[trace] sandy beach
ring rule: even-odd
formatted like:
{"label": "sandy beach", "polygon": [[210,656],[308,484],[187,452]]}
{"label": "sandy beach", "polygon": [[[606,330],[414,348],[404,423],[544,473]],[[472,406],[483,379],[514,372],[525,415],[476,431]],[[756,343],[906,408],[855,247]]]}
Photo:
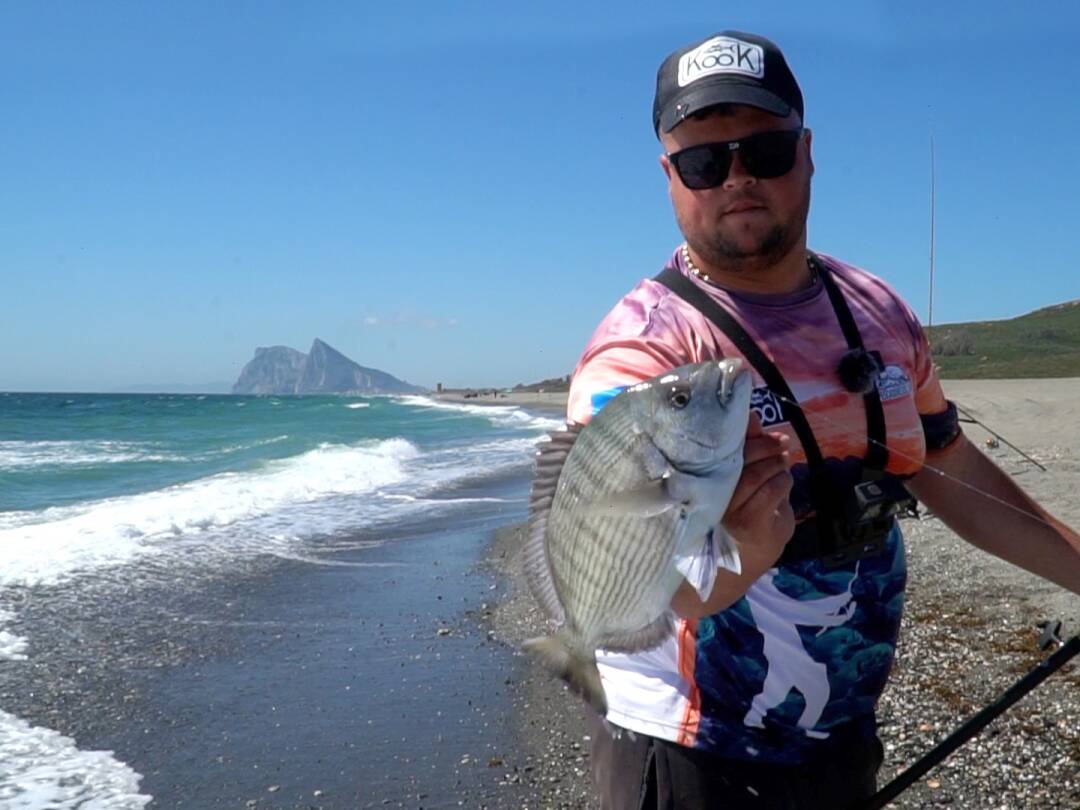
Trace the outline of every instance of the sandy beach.
{"label": "sandy beach", "polygon": [[463,391],[448,391],[431,395],[434,399],[445,402],[466,405],[495,406],[514,406],[547,413],[558,412],[566,412],[567,392],[499,392],[494,396],[490,393],[467,397]]}

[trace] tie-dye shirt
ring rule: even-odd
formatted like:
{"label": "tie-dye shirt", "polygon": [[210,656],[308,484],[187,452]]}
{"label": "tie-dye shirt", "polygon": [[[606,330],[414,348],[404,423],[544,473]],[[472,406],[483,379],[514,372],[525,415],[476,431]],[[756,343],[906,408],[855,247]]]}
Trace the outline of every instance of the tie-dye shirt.
{"label": "tie-dye shirt", "polygon": [[[829,569],[813,558],[772,569],[729,609],[698,621],[677,621],[676,632],[656,649],[636,654],[597,652],[609,707],[608,719],[619,726],[735,758],[777,762],[803,762],[831,744],[874,733],[873,709],[888,676],[899,627],[906,573],[901,533],[894,528],[881,554]],[[822,282],[790,295],[765,296],[725,291],[688,274],[677,250],[670,263],[732,314],[779,369],[805,413],[833,477],[855,481],[867,449],[866,414],[862,396],[843,389],[835,368],[848,347]],[[644,280],[615,306],[595,330],[574,373],[568,404],[568,421],[583,424],[623,388],[687,363],[741,355],[731,341],[701,313],[655,280]],[[913,312],[886,283],[868,273],[827,256],[815,255],[831,272],[851,311],[867,349],[879,351],[885,368],[876,381],[887,425],[888,472],[907,477],[921,469],[928,435],[935,446],[941,443],[937,434],[954,430],[923,332]],[[755,389],[752,405],[767,430],[790,434],[795,485],[790,499],[798,517],[811,511],[805,456],[782,403],[753,369]]]}

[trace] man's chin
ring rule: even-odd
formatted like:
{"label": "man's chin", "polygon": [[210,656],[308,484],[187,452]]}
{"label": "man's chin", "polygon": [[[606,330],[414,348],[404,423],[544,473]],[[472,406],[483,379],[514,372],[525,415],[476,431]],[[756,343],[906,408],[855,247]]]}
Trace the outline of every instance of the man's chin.
{"label": "man's chin", "polygon": [[785,231],[774,228],[763,234],[744,233],[729,238],[722,236],[710,245],[709,258],[712,264],[727,269],[731,272],[746,272],[768,267],[780,261],[792,246]]}
{"label": "man's chin", "polygon": [[717,253],[717,259],[716,264],[723,267],[729,267],[733,271],[745,271],[767,266],[778,260],[774,250],[760,244],[740,245],[730,243],[721,246]]}

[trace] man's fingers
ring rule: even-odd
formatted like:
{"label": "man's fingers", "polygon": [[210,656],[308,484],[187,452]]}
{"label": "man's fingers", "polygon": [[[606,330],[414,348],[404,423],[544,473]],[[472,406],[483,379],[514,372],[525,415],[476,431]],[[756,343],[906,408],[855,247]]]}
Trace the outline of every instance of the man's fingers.
{"label": "man's fingers", "polygon": [[791,482],[791,476],[788,470],[787,458],[783,455],[772,455],[745,466],[739,481],[734,491],[727,510],[730,513],[741,508],[764,484],[776,476],[781,476],[787,478],[789,489]]}
{"label": "man's fingers", "polygon": [[793,484],[790,474],[785,470],[777,473],[760,485],[739,509],[748,513],[753,513],[759,510],[771,512],[787,501]]}
{"label": "man's fingers", "polygon": [[733,510],[729,510],[724,520],[725,526],[737,534],[739,527],[749,526],[763,514],[773,515],[775,513],[786,522],[790,522],[792,531],[794,527],[794,517],[788,499],[793,482],[789,473],[785,470],[777,473],[757,487],[741,505]]}
{"label": "man's fingers", "polygon": [[768,457],[782,454],[788,450],[790,443],[789,437],[784,434],[764,434],[754,437],[748,437],[745,443],[743,453],[744,465],[749,465]]}

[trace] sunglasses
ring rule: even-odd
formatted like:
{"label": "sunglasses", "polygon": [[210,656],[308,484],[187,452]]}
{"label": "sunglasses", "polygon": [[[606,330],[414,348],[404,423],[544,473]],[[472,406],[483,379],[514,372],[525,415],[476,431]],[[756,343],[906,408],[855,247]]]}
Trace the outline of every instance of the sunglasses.
{"label": "sunglasses", "polygon": [[748,174],[760,179],[771,179],[785,175],[793,168],[796,158],[798,142],[804,130],[797,129],[762,132],[738,140],[701,144],[681,150],[667,156],[686,188],[698,190],[713,188],[722,184],[727,177],[732,164],[734,153],[738,150],[740,162]]}

